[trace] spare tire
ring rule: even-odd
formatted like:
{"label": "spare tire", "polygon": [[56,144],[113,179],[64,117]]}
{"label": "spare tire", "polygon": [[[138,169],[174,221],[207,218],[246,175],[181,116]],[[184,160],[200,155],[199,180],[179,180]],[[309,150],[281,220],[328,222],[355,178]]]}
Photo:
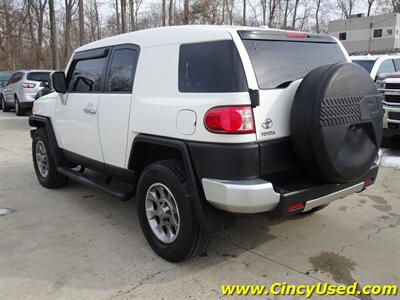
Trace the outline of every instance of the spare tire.
{"label": "spare tire", "polygon": [[303,80],[298,88],[292,105],[290,125],[293,147],[300,161],[312,176],[339,183],[349,182],[361,177],[372,166],[380,146],[382,137],[383,119],[382,98],[369,74],[363,68],[351,63],[338,63],[338,64],[322,66],[311,71]]}

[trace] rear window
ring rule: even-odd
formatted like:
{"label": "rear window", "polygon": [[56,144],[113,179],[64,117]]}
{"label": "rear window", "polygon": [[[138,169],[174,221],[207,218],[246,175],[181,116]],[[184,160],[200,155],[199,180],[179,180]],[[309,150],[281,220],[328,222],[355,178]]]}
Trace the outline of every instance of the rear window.
{"label": "rear window", "polygon": [[49,82],[50,80],[50,76],[49,78],[50,73],[48,72],[31,72],[27,74],[27,80],[36,81]]}
{"label": "rear window", "polygon": [[186,44],[180,46],[179,63],[179,92],[206,93],[235,92],[248,91],[247,83],[242,64],[236,47],[232,40]]}
{"label": "rear window", "polygon": [[353,60],[352,62],[356,64],[361,66],[362,67],[369,73],[370,73],[375,63],[375,60]]}
{"label": "rear window", "polygon": [[346,58],[339,46],[335,43],[302,42],[296,41],[257,40],[242,40],[248,53],[257,77],[258,84],[260,89],[269,89],[283,87],[295,80],[305,77],[311,70],[323,65],[333,64],[340,62],[345,62]]}

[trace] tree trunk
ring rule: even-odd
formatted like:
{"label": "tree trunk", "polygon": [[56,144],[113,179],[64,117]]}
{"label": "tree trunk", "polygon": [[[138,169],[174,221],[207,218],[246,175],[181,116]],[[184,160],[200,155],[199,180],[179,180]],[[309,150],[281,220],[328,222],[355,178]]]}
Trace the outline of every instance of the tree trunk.
{"label": "tree trunk", "polygon": [[321,3],[322,0],[316,0],[316,6],[317,4],[315,14],[316,28],[316,32],[319,33],[320,33],[320,28],[319,15]]}
{"label": "tree trunk", "polygon": [[129,21],[130,25],[130,31],[134,31],[135,29],[135,19],[134,8],[134,4],[133,0],[129,0],[129,11],[130,23]]}
{"label": "tree trunk", "polygon": [[72,10],[73,0],[65,0],[65,18],[64,39],[64,59],[63,61],[64,65],[65,65],[69,58],[69,56],[71,45],[70,35],[72,23]]}
{"label": "tree trunk", "polygon": [[162,26],[166,26],[166,0],[162,0]]}
{"label": "tree trunk", "polygon": [[287,29],[288,14],[289,12],[289,0],[286,0],[285,3],[285,8],[284,15],[283,26],[282,24],[283,29]]}
{"label": "tree trunk", "polygon": [[243,20],[242,22],[243,26],[246,26],[246,8],[247,0],[243,0]]}
{"label": "tree trunk", "polygon": [[116,17],[117,33],[119,34],[121,32],[120,29],[120,21],[119,6],[119,0],[117,0],[115,1]]}
{"label": "tree trunk", "polygon": [[121,0],[121,29],[122,33],[126,33],[127,32],[126,19],[126,0]]}
{"label": "tree trunk", "polygon": [[299,1],[300,0],[295,0],[294,7],[293,17],[292,22],[292,28],[290,29],[295,30],[296,24],[297,12]]}
{"label": "tree trunk", "polygon": [[173,25],[173,0],[171,0],[169,1],[168,14],[168,24],[169,26]]}
{"label": "tree trunk", "polygon": [[189,24],[189,0],[184,0],[184,24]]}
{"label": "tree trunk", "polygon": [[56,41],[57,39],[56,26],[55,21],[55,17],[54,0],[49,0],[49,9],[50,29],[50,43],[52,58],[52,68],[57,70],[58,66],[57,45]]}
{"label": "tree trunk", "polygon": [[83,0],[78,0],[78,9],[79,27],[79,44],[81,45],[85,44],[85,37],[84,18],[84,11]]}

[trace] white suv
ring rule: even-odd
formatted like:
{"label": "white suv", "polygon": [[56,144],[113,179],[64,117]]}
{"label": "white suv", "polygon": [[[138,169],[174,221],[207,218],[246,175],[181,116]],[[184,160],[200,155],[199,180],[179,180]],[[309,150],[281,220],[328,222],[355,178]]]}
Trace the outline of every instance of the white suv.
{"label": "white suv", "polygon": [[[69,178],[110,193],[125,201],[135,196],[139,220],[147,240],[156,253],[170,261],[180,261],[204,252],[212,234],[232,225],[236,213],[267,213],[279,217],[318,210],[332,201],[361,190],[373,183],[379,170],[375,162],[382,133],[382,114],[381,97],[369,75],[364,69],[351,63],[341,44],[332,37],[313,34],[244,27],[204,26],[178,26],[138,31],[97,41],[79,48],[73,54],[65,72],[52,73],[52,85],[56,92],[39,98],[34,105],[33,114],[30,118],[34,167],[39,181],[46,188],[62,187]],[[130,188],[126,190],[113,180],[126,182]],[[104,174],[104,182],[96,181],[96,173]]]}

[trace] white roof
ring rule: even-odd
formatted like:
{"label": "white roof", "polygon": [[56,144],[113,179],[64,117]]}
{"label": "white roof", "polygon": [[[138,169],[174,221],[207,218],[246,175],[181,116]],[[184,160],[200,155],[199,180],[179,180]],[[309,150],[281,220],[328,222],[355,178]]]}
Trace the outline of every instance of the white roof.
{"label": "white roof", "polygon": [[382,54],[380,55],[354,55],[350,56],[350,59],[353,60],[376,60],[379,58],[400,58],[400,54]]}
{"label": "white roof", "polygon": [[238,26],[216,25],[182,25],[180,26],[171,26],[154,28],[131,32],[103,39],[84,45],[75,50],[76,52],[115,45],[127,43],[133,43],[143,48],[164,45],[174,45],[178,44],[199,42],[206,41],[230,39],[232,38],[231,33],[240,30],[274,31],[281,31],[283,30],[269,29],[265,27],[250,27]]}

